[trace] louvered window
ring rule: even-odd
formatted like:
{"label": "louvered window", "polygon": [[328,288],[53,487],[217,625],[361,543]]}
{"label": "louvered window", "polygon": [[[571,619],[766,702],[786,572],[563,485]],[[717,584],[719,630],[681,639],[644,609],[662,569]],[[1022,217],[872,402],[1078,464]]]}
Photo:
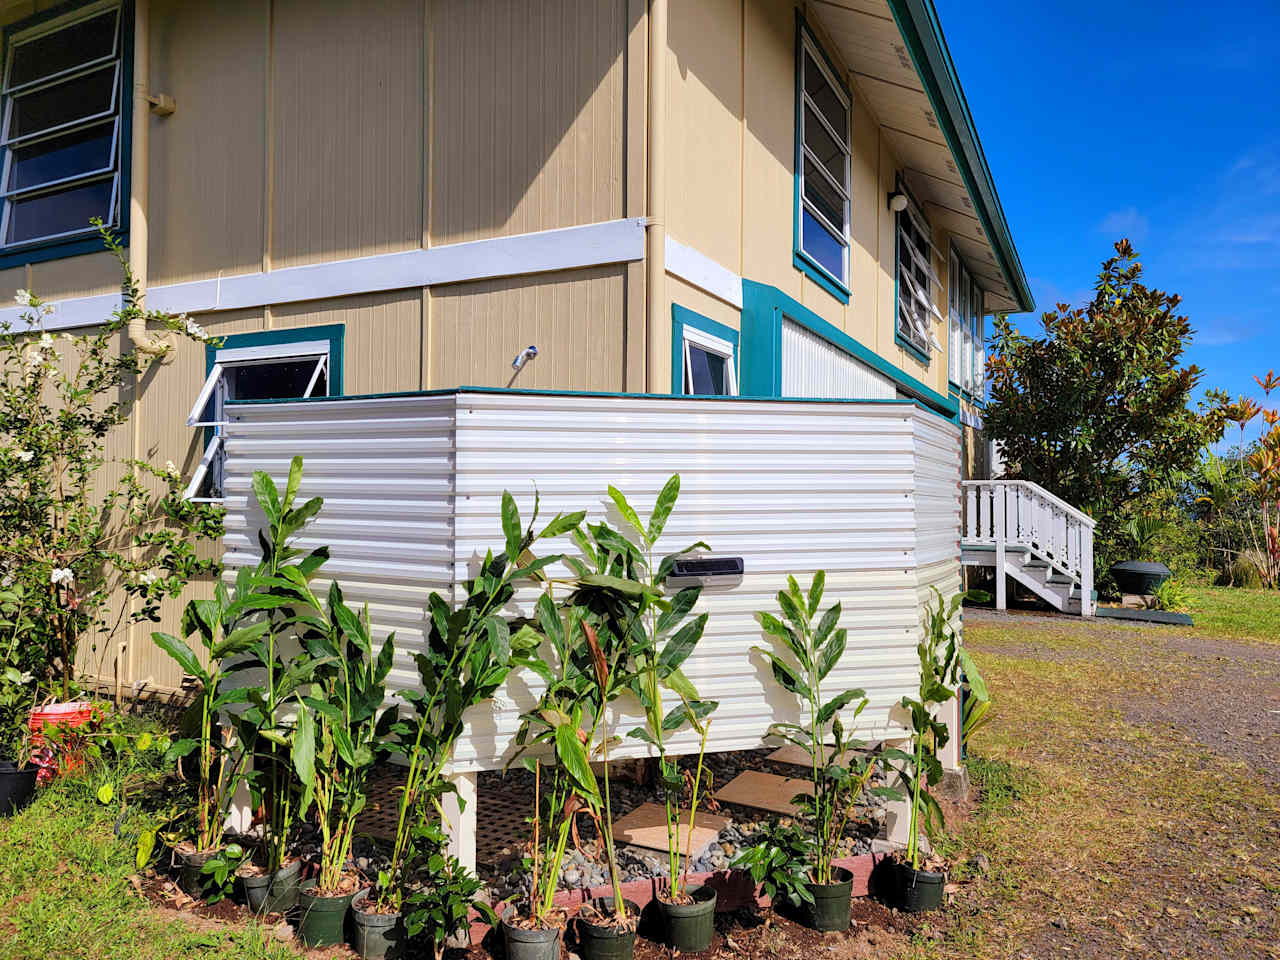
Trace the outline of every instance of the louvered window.
{"label": "louvered window", "polygon": [[942,324],[944,319],[935,304],[935,294],[941,286],[932,266],[932,247],[928,223],[913,203],[908,202],[908,206],[897,215],[897,330],[900,338],[926,357],[942,347],[932,327],[935,323]]}
{"label": "louvered window", "polygon": [[802,31],[799,71],[801,83],[798,100],[798,186],[800,199],[798,233],[799,253],[843,287],[848,283],[850,196],[849,99],[807,29]]}

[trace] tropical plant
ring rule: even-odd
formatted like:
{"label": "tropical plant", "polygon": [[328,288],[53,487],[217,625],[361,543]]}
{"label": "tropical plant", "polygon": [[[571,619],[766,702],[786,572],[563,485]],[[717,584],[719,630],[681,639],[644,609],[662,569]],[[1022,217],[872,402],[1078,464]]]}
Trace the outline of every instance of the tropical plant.
{"label": "tropical plant", "polygon": [[1169,578],[1164,581],[1156,588],[1154,596],[1154,604],[1157,609],[1172,612],[1183,612],[1190,606],[1191,596],[1187,588],[1175,578]]}
{"label": "tropical plant", "polygon": [[[675,760],[668,755],[670,738],[687,725],[700,737],[697,761],[689,780],[690,799],[687,838],[691,841],[693,824],[703,785],[705,746],[716,701],[704,700],[680,668],[693,651],[707,625],[706,613],[689,618],[702,590],[699,586],[686,587],[667,598],[665,586],[678,558],[697,549],[710,549],[701,541],[659,559],[656,547],[679,497],[680,475],[672,475],[660,492],[646,524],[621,491],[610,485],[609,496],[637,539],[638,544],[603,522],[588,527],[590,537],[578,537],[578,545],[586,557],[571,564],[578,574],[580,587],[605,591],[613,598],[604,604],[609,629],[628,644],[633,668],[627,684],[644,709],[645,725],[631,730],[626,735],[646,742],[658,756],[667,832],[669,894],[673,902],[684,902],[687,876],[679,871],[679,800],[687,784]],[[668,710],[664,701],[664,690],[678,701]],[[692,860],[686,848],[686,864]]]}
{"label": "tropical plant", "polygon": [[[846,737],[841,711],[852,708],[848,720],[854,721],[869,702],[861,688],[845,689],[824,702],[821,686],[840,661],[846,649],[848,631],[837,626],[843,609],[839,601],[817,617],[825,587],[825,571],[816,571],[806,596],[793,576],[787,577],[787,588],[776,595],[783,619],[764,611],[756,614],[758,623],[786,654],[752,647],[769,661],[773,677],[784,690],[800,698],[808,713],[807,725],[788,722],[773,723],[767,733],[800,747],[808,755],[813,792],[798,794],[792,802],[803,810],[812,827],[806,854],[812,884],[832,884],[833,863],[853,806],[877,766],[874,756],[861,752],[865,743]],[[803,884],[788,891],[798,901],[813,902],[812,892]],[[753,872],[764,867],[764,859],[755,858]]]}
{"label": "tropical plant", "polygon": [[17,670],[67,700],[75,689],[75,667],[81,638],[91,637],[101,660],[116,648],[111,638],[130,624],[158,621],[161,601],[178,596],[189,579],[217,572],[218,560],[202,559],[201,542],[221,535],[221,508],[183,499],[183,483],[172,463],[160,469],[138,458],[115,462],[106,456],[110,439],[129,421],[142,375],[161,357],[120,347],[121,337],[132,319],[142,316],[185,340],[208,341],[201,328],[184,317],[146,310],[120,241],[98,222],[103,242],[118,260],[124,279],[124,305],[88,334],[55,336],[44,329],[55,308],[24,289],[15,298],[22,311],[21,322],[0,321],[0,574],[3,589],[20,591],[27,624]]}
{"label": "tropical plant", "polygon": [[[522,582],[543,579],[543,569],[559,556],[535,557],[531,550],[537,542],[576,529],[585,513],[558,514],[539,532],[535,532],[539,511],[538,497],[528,527],[523,529],[515,499],[504,490],[501,521],[507,550],[495,557],[489,550],[477,576],[466,584],[468,600],[455,612],[438,593],[429,597],[430,628],[424,650],[414,656],[420,679],[419,688],[400,692],[412,712],[391,728],[396,737],[391,749],[406,760],[406,778],[397,803],[397,826],[390,863],[378,878],[378,909],[400,909],[406,877],[424,866],[439,884],[434,895],[414,900],[407,918],[409,926],[435,924],[440,915],[465,915],[469,905],[445,895],[450,892],[464,898],[472,883],[464,868],[443,855],[437,836],[442,815],[441,797],[455,788],[442,774],[464,729],[464,714],[470,708],[489,699],[506,678],[513,663],[528,663],[540,639],[527,625],[514,631],[502,612]],[[437,945],[450,934],[448,925],[431,927],[439,934]]]}
{"label": "tropical plant", "polygon": [[28,759],[29,747],[29,733],[26,721],[30,711],[39,697],[39,685],[34,675],[27,667],[23,640],[30,628],[30,621],[26,614],[23,585],[12,584],[7,588],[0,589],[0,758],[11,760],[23,767]]}
{"label": "tropical plant", "polygon": [[811,870],[814,847],[813,836],[797,821],[786,823],[772,822],[767,829],[746,842],[743,849],[731,865],[749,872],[753,880],[775,904],[784,899],[797,906],[803,902],[812,903],[814,898],[809,886],[813,881]]}
{"label": "tropical plant", "polygon": [[1150,560],[1154,558],[1154,545],[1169,525],[1160,518],[1144,514],[1140,514],[1129,519],[1124,527],[1124,532],[1131,549],[1133,559]]}
{"label": "tropical plant", "polygon": [[1182,298],[1143,285],[1143,269],[1128,240],[1115,243],[1116,255],[1102,264],[1091,303],[1073,310],[1064,304],[1043,316],[1043,337],[1023,335],[1007,318],[997,317],[990,355],[991,394],[984,412],[985,426],[998,445],[1010,478],[1032,480],[1098,520],[1095,559],[1104,575],[1121,543],[1123,523],[1172,472],[1193,468],[1202,450],[1222,436],[1225,420],[1222,395],[1211,390],[1194,408],[1190,400],[1203,375],[1198,366],[1181,364],[1192,334],[1189,320],[1176,312]]}
{"label": "tropical plant", "polygon": [[923,636],[917,648],[921,676],[916,697],[903,696],[901,706],[909,713],[912,734],[910,753],[896,748],[885,749],[882,756],[896,768],[910,804],[909,833],[906,860],[914,870],[920,868],[919,836],[922,827],[931,840],[936,840],[945,824],[942,808],[929,790],[942,779],[943,769],[937,752],[949,742],[950,734],[946,724],[936,716],[937,708],[951,700],[967,676],[973,694],[986,693],[979,672],[952,625],[956,613],[965,597],[959,593],[947,604],[935,586],[935,600],[926,609]]}
{"label": "tropical plant", "polygon": [[475,898],[485,884],[447,852],[447,840],[439,820],[415,819],[413,827],[413,848],[421,860],[422,865],[417,874],[418,885],[403,900],[406,931],[409,937],[427,936],[432,944],[432,956],[439,956],[445,942],[467,929],[471,908],[475,907],[492,924],[497,924],[497,918],[488,904]]}

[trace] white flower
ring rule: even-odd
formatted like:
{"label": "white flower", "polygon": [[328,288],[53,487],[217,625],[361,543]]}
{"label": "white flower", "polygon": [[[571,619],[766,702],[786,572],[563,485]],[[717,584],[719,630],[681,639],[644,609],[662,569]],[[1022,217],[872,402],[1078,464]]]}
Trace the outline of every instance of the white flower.
{"label": "white flower", "polygon": [[12,574],[6,574],[0,581],[0,588],[7,588],[12,585],[14,579]]}
{"label": "white flower", "polygon": [[21,462],[28,463],[33,459],[34,455],[33,451],[27,450],[19,450],[16,455]]}
{"label": "white flower", "polygon": [[23,307],[32,306],[33,295],[26,289],[20,287],[16,292],[14,299],[16,304]]}
{"label": "white flower", "polygon": [[44,363],[45,359],[40,349],[34,348],[27,351],[26,358],[27,365],[32,368],[39,367]]}
{"label": "white flower", "polygon": [[139,579],[143,585],[149,586],[155,583],[158,579],[158,575],[153,572],[149,571],[142,574]]}
{"label": "white flower", "polygon": [[178,318],[188,334],[195,339],[202,341],[206,341],[210,338],[205,330],[195,321],[184,314]]}
{"label": "white flower", "polygon": [[177,475],[177,470],[176,466],[172,460],[167,460],[165,466],[165,473],[169,475]]}
{"label": "white flower", "polygon": [[56,585],[64,583],[71,585],[74,581],[73,571],[68,568],[54,568],[51,573],[51,584]]}
{"label": "white flower", "polygon": [[40,338],[39,343],[39,349],[44,350],[52,350],[54,345],[53,337],[47,333],[43,333]]}
{"label": "white flower", "polygon": [[55,306],[51,303],[44,303],[40,305],[40,312],[45,316],[52,316],[55,311]]}

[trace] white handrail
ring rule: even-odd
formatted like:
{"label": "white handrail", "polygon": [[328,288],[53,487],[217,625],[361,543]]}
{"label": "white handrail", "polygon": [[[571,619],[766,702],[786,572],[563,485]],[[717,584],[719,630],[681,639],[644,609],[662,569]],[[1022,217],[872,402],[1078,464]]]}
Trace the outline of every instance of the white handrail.
{"label": "white handrail", "polygon": [[1021,486],[1033,492],[1038,496],[1052,503],[1077,520],[1092,528],[1096,527],[1096,521],[1085,513],[1033,482],[1024,480],[985,480],[962,481],[962,486]]}

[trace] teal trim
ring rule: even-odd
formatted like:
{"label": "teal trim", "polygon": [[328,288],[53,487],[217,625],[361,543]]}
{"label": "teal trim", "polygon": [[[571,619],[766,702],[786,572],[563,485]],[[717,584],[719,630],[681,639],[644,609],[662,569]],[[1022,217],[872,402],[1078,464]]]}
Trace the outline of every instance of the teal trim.
{"label": "teal trim", "polygon": [[863,345],[775,287],[744,279],[743,284],[741,387],[743,393],[781,398],[781,337],[783,316],[801,325],[893,381],[900,390],[932,411],[953,421],[958,417],[959,405],[955,398],[944,396]]}
{"label": "teal trim", "polygon": [[923,364],[926,368],[930,366],[931,360],[930,356],[908,340],[902,336],[901,332],[895,327],[895,344],[918,361]]}
{"label": "teal trim", "polygon": [[853,98],[851,92],[841,78],[841,72],[836,68],[816,35],[809,27],[801,12],[796,10],[796,48],[794,86],[795,90],[793,194],[793,266],[807,275],[823,289],[844,305],[850,303],[851,293],[847,285],[815,261],[802,247],[802,194],[803,147],[802,130],[803,102],[803,63],[804,49],[803,38],[807,34],[850,104]]}
{"label": "teal trim", "polygon": [[[732,361],[737,377],[739,350],[739,332],[731,328],[677,304],[672,304],[672,395],[683,395],[684,372],[683,367],[683,352],[684,330],[686,326],[708,333],[732,343]],[[739,394],[742,386],[739,382]]]}
{"label": "teal trim", "polygon": [[1035,303],[1013,241],[973,119],[958,79],[932,0],[888,0],[891,11],[910,53],[918,75],[925,89],[987,237],[991,240],[1002,272],[1022,311],[1034,311]]}
{"label": "teal trim", "polygon": [[[129,229],[131,178],[133,86],[133,0],[121,0],[118,26],[121,46],[121,67],[119,93],[121,101],[117,162],[121,169],[117,202],[117,226],[112,228],[123,245],[128,246]],[[9,248],[0,254],[0,269],[100,252],[105,249],[100,237],[91,234],[50,240],[40,240]],[[86,5],[86,0],[72,0],[5,27],[3,33],[3,54],[6,61],[12,35]],[[3,151],[0,151],[0,165],[3,165]]]}

